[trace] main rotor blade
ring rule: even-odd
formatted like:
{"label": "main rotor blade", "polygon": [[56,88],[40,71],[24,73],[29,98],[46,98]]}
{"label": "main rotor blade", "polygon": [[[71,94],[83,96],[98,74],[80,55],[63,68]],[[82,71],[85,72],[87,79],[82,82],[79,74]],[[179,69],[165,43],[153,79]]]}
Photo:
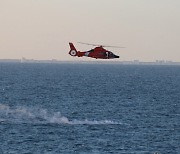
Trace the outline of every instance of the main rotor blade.
{"label": "main rotor blade", "polygon": [[95,46],[99,46],[100,45],[94,44],[86,43],[82,42],[78,42],[78,43],[83,44]]}
{"label": "main rotor blade", "polygon": [[103,45],[101,46],[106,47],[117,48],[126,48],[126,47],[114,46]]}
{"label": "main rotor blade", "polygon": [[100,46],[105,47],[118,48],[124,48],[126,47],[114,46],[104,45],[94,44],[81,42],[79,42],[77,43],[84,44],[94,46]]}

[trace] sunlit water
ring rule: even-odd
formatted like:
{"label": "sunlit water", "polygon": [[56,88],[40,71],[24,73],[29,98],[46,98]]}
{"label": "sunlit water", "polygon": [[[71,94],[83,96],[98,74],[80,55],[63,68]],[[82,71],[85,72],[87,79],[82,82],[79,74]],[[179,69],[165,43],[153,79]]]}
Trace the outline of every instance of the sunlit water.
{"label": "sunlit water", "polygon": [[165,154],[167,153],[176,154],[180,153],[180,66],[132,66],[107,64],[36,64],[0,63],[0,153],[4,154],[31,153],[59,153],[98,154],[110,153],[135,154]]}

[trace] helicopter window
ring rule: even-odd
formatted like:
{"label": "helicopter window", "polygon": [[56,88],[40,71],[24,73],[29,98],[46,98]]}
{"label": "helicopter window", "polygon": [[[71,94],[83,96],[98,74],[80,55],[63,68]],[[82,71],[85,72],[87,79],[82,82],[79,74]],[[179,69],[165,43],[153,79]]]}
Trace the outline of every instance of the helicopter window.
{"label": "helicopter window", "polygon": [[110,50],[109,53],[109,55],[112,55],[113,54]]}

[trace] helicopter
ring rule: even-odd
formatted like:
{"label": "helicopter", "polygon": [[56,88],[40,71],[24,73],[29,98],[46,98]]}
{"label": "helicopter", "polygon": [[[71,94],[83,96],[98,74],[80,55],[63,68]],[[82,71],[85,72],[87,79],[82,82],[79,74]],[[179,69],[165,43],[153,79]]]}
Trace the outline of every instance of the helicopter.
{"label": "helicopter", "polygon": [[80,52],[82,51],[77,51],[74,45],[72,44],[74,43],[69,42],[70,49],[69,53],[70,55],[76,57],[74,56],[81,57],[85,56],[88,57],[98,59],[109,59],[120,58],[118,57],[120,56],[116,55],[110,51],[109,51],[102,47],[112,47],[119,48],[123,48],[125,47],[111,46],[100,45],[85,43],[81,42],[77,42],[79,43],[89,45],[96,46],[95,48],[88,51]]}

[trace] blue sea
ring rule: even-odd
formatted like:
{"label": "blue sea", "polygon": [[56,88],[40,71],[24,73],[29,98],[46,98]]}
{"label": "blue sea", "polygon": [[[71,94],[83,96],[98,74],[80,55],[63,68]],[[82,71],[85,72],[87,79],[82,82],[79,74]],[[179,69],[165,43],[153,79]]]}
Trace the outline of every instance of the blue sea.
{"label": "blue sea", "polygon": [[0,154],[75,154],[153,154],[180,154],[180,66],[155,66],[108,64],[45,64],[11,63],[0,63]]}

